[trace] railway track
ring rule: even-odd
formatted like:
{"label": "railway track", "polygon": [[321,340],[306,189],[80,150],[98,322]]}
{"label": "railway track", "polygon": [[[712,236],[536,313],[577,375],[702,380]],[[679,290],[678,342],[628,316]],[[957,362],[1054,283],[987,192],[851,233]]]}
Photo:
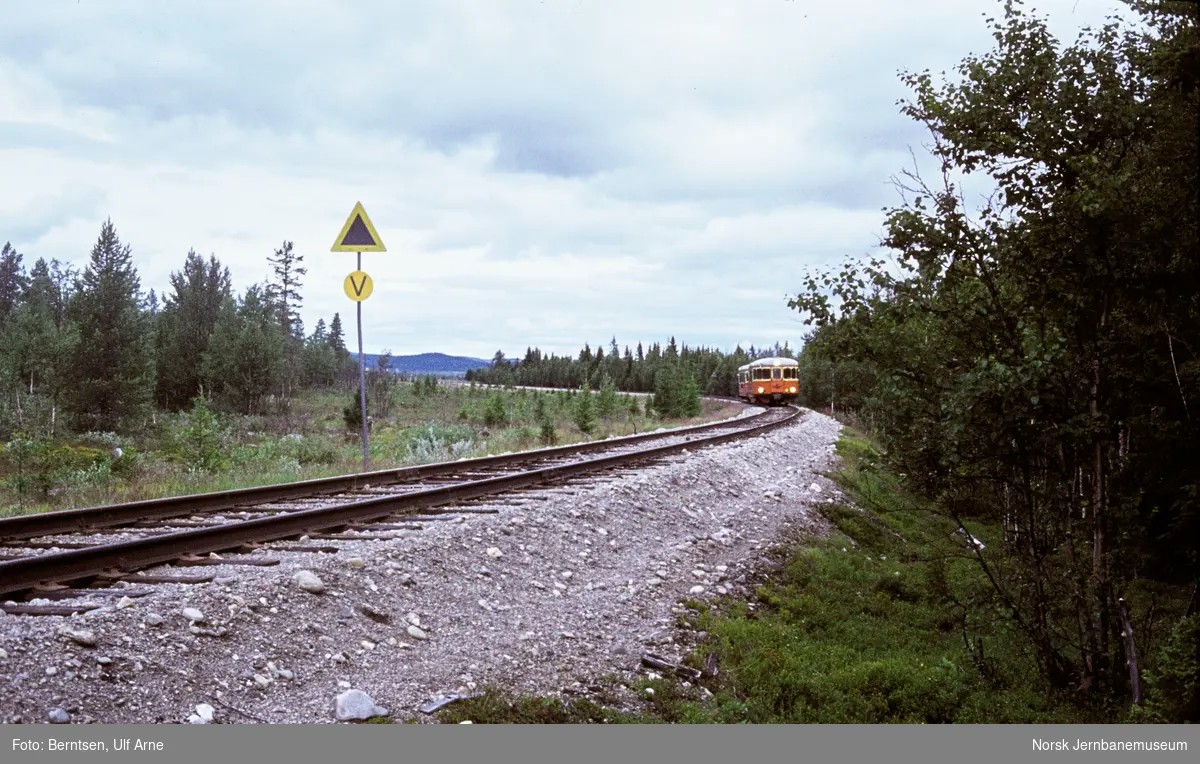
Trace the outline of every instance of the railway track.
{"label": "railway track", "polygon": [[[700,447],[758,434],[796,420],[801,410],[789,406],[723,422],[555,448],[283,484],[0,519],[0,596],[18,599],[76,599],[87,596],[131,596],[128,588],[105,588],[117,583],[200,583],[213,579],[203,576],[139,575],[137,571],[166,564],[177,566],[278,564],[279,560],[261,555],[265,551],[338,552],[338,546],[313,546],[313,542],[385,538],[394,531],[421,527],[419,523],[471,511],[469,504],[484,497],[560,483]],[[11,614],[66,614],[100,607],[94,604],[68,605],[23,604],[11,600],[0,607]]]}

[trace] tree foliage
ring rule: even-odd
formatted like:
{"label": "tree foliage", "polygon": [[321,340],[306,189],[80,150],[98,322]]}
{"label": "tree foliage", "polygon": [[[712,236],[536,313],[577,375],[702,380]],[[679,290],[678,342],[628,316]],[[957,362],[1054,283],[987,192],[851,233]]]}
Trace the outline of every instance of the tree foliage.
{"label": "tree foliage", "polygon": [[585,379],[578,392],[572,414],[572,420],[582,433],[589,434],[595,430],[596,423],[596,407],[590,387],[589,380]]}
{"label": "tree foliage", "polygon": [[232,297],[230,269],[223,267],[214,255],[206,261],[192,250],[188,250],[182,270],[170,274],[172,292],[166,296],[157,321],[157,400],[166,408],[179,408],[200,393],[203,381],[202,368],[197,362],[208,350],[209,342],[221,313],[222,306]]}
{"label": "tree foliage", "polygon": [[239,301],[226,300],[217,319],[203,363],[204,374],[214,392],[235,408],[250,414],[261,413],[265,400],[278,381],[282,369],[285,339],[280,332],[273,309],[262,286],[250,286]]}
{"label": "tree foliage", "polygon": [[155,373],[150,321],[141,308],[140,281],[131,256],[131,247],[121,242],[110,219],[104,223],[88,264],[80,277],[69,309],[79,335],[73,366],[70,404],[71,413],[82,430],[113,431],[131,425],[146,414],[152,401]]}
{"label": "tree foliage", "polygon": [[629,392],[655,392],[661,370],[677,367],[681,370],[680,384],[684,384],[686,375],[692,376],[700,393],[715,395],[737,395],[736,368],[754,359],[773,356],[795,357],[787,342],[767,348],[743,350],[740,346],[729,354],[713,348],[678,345],[672,337],[665,347],[655,342],[646,350],[639,342],[636,355],[627,346],[621,351],[614,336],[606,353],[603,349],[592,350],[587,344],[576,357],[547,354],[536,348],[528,348],[523,358],[509,359],[499,350],[488,368],[469,371],[466,379],[496,385],[513,385],[570,389],[580,387],[585,379],[610,379],[617,390]]}
{"label": "tree foliage", "polygon": [[[927,127],[943,178],[932,186],[914,169],[897,182],[905,202],[887,214],[885,243],[895,260],[881,258],[812,274],[790,305],[817,325],[801,359],[801,379],[830,374],[830,393],[870,413],[895,467],[940,504],[962,527],[977,519],[1003,528],[1003,542],[983,549],[963,544],[993,581],[992,599],[972,608],[1001,608],[1025,634],[1042,674],[1056,687],[1074,686],[1094,697],[1127,694],[1130,684],[1115,602],[1145,577],[1185,583],[1198,577],[1200,465],[1193,456],[1200,437],[1200,263],[1197,233],[1197,24],[1194,4],[1158,3],[1137,29],[1113,21],[1064,47],[1050,36],[1044,21],[1008,1],[1002,20],[992,20],[995,50],[963,60],[956,79],[938,85],[928,72],[903,76],[915,96],[902,102],[903,112]],[[959,178],[974,173],[987,176],[997,191],[977,207],[968,206]]]}

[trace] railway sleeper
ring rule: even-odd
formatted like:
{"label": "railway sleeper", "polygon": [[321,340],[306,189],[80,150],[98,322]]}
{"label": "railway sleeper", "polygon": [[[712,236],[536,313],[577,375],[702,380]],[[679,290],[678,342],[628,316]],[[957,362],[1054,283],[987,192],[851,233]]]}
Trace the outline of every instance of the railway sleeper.
{"label": "railway sleeper", "polygon": [[7,615],[54,616],[70,616],[98,609],[102,606],[94,603],[82,603],[71,605],[48,605],[16,603],[2,603],[0,607]]}
{"label": "railway sleeper", "polygon": [[28,594],[28,599],[65,600],[90,596],[97,597],[121,597],[138,598],[147,596],[153,593],[154,589],[120,589],[87,587],[83,588],[61,587],[56,587],[52,589],[37,587]]}
{"label": "railway sleeper", "polygon": [[278,565],[282,561],[278,558],[247,558],[225,557],[200,557],[188,555],[179,558],[169,563],[171,566],[182,567],[215,566],[224,565],[240,565],[262,567],[268,567]]}
{"label": "railway sleeper", "polygon": [[114,580],[152,584],[172,584],[195,585],[209,583],[215,580],[215,575],[210,574],[190,575],[179,575],[144,573],[117,573]]}

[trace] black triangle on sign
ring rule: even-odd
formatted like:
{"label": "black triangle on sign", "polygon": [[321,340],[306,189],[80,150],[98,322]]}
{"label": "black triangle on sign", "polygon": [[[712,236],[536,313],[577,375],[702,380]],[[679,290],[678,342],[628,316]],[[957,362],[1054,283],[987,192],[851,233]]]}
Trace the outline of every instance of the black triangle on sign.
{"label": "black triangle on sign", "polygon": [[362,219],[361,215],[356,215],[354,220],[343,239],[341,245],[376,246],[377,243],[370,233]]}

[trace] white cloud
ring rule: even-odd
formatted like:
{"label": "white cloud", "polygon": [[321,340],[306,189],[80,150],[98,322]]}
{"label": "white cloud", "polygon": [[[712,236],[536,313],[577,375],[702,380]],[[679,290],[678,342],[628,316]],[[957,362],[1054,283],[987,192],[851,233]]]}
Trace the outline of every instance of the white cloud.
{"label": "white cloud", "polygon": [[[893,103],[904,94],[896,69],[951,69],[965,54],[992,46],[981,14],[999,15],[999,3],[955,1],[814,3],[782,0],[618,2],[557,0],[519,2],[339,3],[323,0],[151,5],[131,0],[8,5],[0,35],[0,175],[0,240],[11,239],[25,255],[83,262],[107,216],[131,246],[145,287],[162,290],[189,248],[216,255],[231,268],[238,288],[267,277],[266,256],[286,238],[305,256],[305,322],[340,311],[352,327],[354,308],[340,287],[355,257],[327,251],[355,201],[362,200],[390,250],[362,258],[377,287],[363,307],[367,349],[408,353],[433,350],[490,357],[497,347],[514,356],[530,345],[573,354],[582,343],[677,340],[723,347],[799,340],[805,329],[783,299],[808,267],[872,251],[882,230],[881,206],[898,201],[886,181],[909,164],[908,148],[924,137]],[[1043,2],[1061,38],[1110,9],[1109,3]]]}

